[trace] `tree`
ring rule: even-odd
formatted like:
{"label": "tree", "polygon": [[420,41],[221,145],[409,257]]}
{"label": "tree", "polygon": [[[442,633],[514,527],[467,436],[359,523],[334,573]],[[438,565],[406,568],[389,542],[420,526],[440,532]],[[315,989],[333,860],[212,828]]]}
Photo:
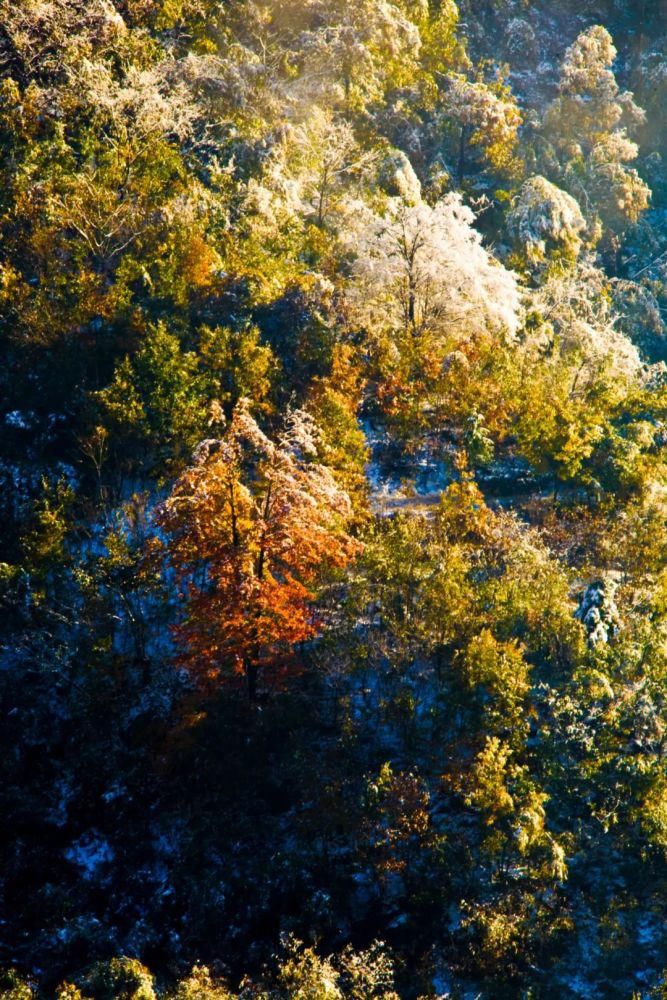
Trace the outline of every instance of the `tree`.
{"label": "tree", "polygon": [[472,689],[481,689],[492,704],[487,704],[486,715],[490,732],[510,732],[515,739],[522,737],[522,718],[526,705],[526,699],[529,689],[529,668],[524,658],[522,648],[515,642],[498,642],[487,628],[473,637],[461,660],[466,681]]}
{"label": "tree", "polygon": [[496,170],[511,168],[518,139],[518,130],[522,120],[520,112],[508,89],[499,84],[494,87],[481,81],[470,81],[460,75],[452,79],[444,95],[443,106],[444,115],[456,123],[459,130],[458,160],[456,173],[458,184],[462,184],[466,176],[467,166],[466,158],[469,145],[480,150],[484,159]]}
{"label": "tree", "polygon": [[276,376],[278,365],[269,346],[262,343],[259,328],[246,324],[236,329],[225,327],[202,327],[198,335],[198,349],[200,365],[213,397],[219,401],[224,410],[225,416],[228,420],[241,397],[252,400],[253,408],[260,410],[269,410],[271,405],[269,401],[272,384]]}
{"label": "tree", "polygon": [[208,968],[204,966],[198,965],[193,967],[189,976],[179,982],[178,987],[170,995],[169,1000],[235,1000],[232,993],[228,990],[224,984],[213,979]]}
{"label": "tree", "polygon": [[645,377],[637,348],[623,333],[612,302],[612,286],[602,270],[585,257],[574,264],[552,268],[530,296],[522,358],[523,374],[515,394],[515,431],[521,451],[538,469],[550,471],[561,480],[575,479],[597,489],[635,489],[643,477],[642,465],[653,444],[633,399],[641,392]]}
{"label": "tree", "polygon": [[276,444],[264,435],[241,401],[223,440],[202,442],[197,452],[195,464],[180,477],[158,514],[158,524],[167,533],[170,559],[177,573],[185,599],[185,619],[175,630],[183,663],[203,682],[234,676],[244,678],[250,701],[256,700],[259,671],[286,665],[295,646],[318,635],[324,624],[312,606],[316,591],[327,570],[344,568],[360,548],[344,529],[351,510],[349,499],[325,467],[313,461],[317,431],[311,419],[301,411],[293,412]]}
{"label": "tree", "polygon": [[154,987],[154,978],[146,968],[136,959],[123,957],[111,959],[108,963],[101,962],[94,966],[86,978],[86,987],[90,988],[100,1000],[158,1000]]}
{"label": "tree", "polygon": [[[510,344],[518,327],[521,308],[520,294],[515,275],[501,265],[483,245],[481,236],[473,227],[474,215],[457,194],[449,194],[432,206],[420,199],[415,204],[400,198],[390,198],[383,213],[360,208],[345,232],[345,242],[352,260],[347,296],[350,324],[363,330],[378,408],[402,437],[413,440],[448,409],[448,419],[460,414],[450,407],[451,395],[443,403],[446,382],[456,389],[455,373],[446,359],[463,351],[494,364],[493,356]],[[469,396],[463,414],[464,422],[478,406]],[[479,368],[488,372],[490,365],[480,361]],[[475,385],[476,370],[468,381]]]}
{"label": "tree", "polygon": [[634,161],[638,157],[639,147],[622,132],[615,132],[600,139],[593,148],[588,159],[585,189],[593,204],[597,206],[603,223],[614,230],[621,231],[630,223],[636,223],[649,205],[651,192],[636,170],[627,168],[626,164]]}
{"label": "tree", "polygon": [[538,287],[531,292],[528,303],[530,320],[525,341],[529,350],[540,349],[548,355],[561,355],[578,375],[572,388],[580,392],[606,370],[618,380],[618,388],[631,383],[638,377],[641,367],[641,360],[636,346],[621,332],[619,318],[613,306],[613,287],[602,269],[595,266],[591,259],[585,257],[574,267],[559,267],[552,270]]}
{"label": "tree", "polygon": [[407,880],[418,866],[420,858],[428,855],[434,839],[430,818],[430,797],[426,784],[419,776],[412,773],[395,773],[389,763],[384,763],[377,775],[373,775],[367,782],[367,814],[365,818],[366,834],[370,859],[380,880],[384,881],[390,873],[400,873]]}
{"label": "tree", "polygon": [[313,948],[307,948],[291,937],[285,943],[285,955],[278,968],[278,981],[285,994],[298,1000],[343,1000],[343,995],[338,984],[339,976],[330,958],[320,958]]}
{"label": "tree", "polygon": [[351,234],[350,245],[356,252],[348,298],[358,321],[372,329],[406,332],[414,336],[429,331],[441,334],[458,331],[468,337],[487,329],[511,335],[516,331],[519,319],[519,295],[514,275],[497,262],[483,245],[481,235],[473,229],[474,215],[457,194],[449,194],[433,207],[422,201],[412,206],[399,199],[391,199],[384,214],[366,213],[362,218],[359,232]]}
{"label": "tree", "polygon": [[284,952],[278,967],[278,989],[270,993],[271,1000],[285,997],[291,1000],[375,1000],[399,1000],[393,988],[394,984],[393,963],[384,950],[381,942],[374,942],[366,951],[354,951],[350,945],[337,956],[320,957],[314,948],[307,947],[290,935],[283,943]]}
{"label": "tree", "polygon": [[515,197],[507,217],[508,229],[530,261],[537,263],[552,258],[557,252],[568,259],[576,258],[580,252],[586,223],[576,199],[541,176],[537,175],[526,180]]}
{"label": "tree", "polygon": [[306,5],[292,2],[283,6],[287,16],[300,21],[298,62],[303,70],[289,88],[293,99],[361,111],[374,102],[379,101],[389,89],[409,82],[415,76],[421,43],[418,25],[411,19],[405,5],[394,0],[379,4],[370,0],[364,0],[353,6],[341,1],[310,0]]}
{"label": "tree", "polygon": [[553,139],[561,165],[561,182],[579,202],[591,222],[597,212],[606,227],[619,232],[638,219],[648,204],[650,191],[635,170],[625,165],[637,158],[638,148],[626,134],[644,121],[644,112],[635,103],[630,92],[621,92],[612,69],[617,53],[609,33],[602,26],[593,26],[580,34],[567,51],[562,65],[558,96],[546,112],[545,121],[546,134]]}
{"label": "tree", "polygon": [[346,345],[336,345],[334,349],[331,375],[313,379],[306,404],[320,431],[317,446],[319,460],[330,469],[342,487],[349,494],[356,512],[361,513],[367,509],[368,497],[368,485],[365,468],[369,458],[369,450],[365,435],[360,425],[358,417],[362,402],[362,380],[356,366],[352,349]]}
{"label": "tree", "polygon": [[36,994],[32,984],[26,979],[22,978],[16,970],[11,969],[0,973],[0,996],[1,1000],[35,1000]]}
{"label": "tree", "polygon": [[287,180],[292,176],[298,187],[305,214],[313,219],[317,226],[322,227],[329,219],[346,190],[368,171],[375,157],[372,151],[362,151],[348,122],[316,107],[311,110],[307,118],[296,126],[288,135],[285,142]]}
{"label": "tree", "polygon": [[612,289],[614,307],[618,317],[618,326],[622,333],[641,350],[643,356],[652,361],[664,360],[667,329],[661,311],[660,303],[648,282],[618,279],[614,281]]}
{"label": "tree", "polygon": [[648,179],[656,195],[664,198],[667,189],[663,166],[664,158],[667,148],[663,131],[651,127],[654,116],[659,116],[667,98],[667,64],[665,40],[664,35],[653,44],[649,44],[639,57],[639,63],[636,70],[636,83],[639,97],[647,112],[647,121],[641,129],[642,148],[649,154],[644,161]]}
{"label": "tree", "polygon": [[603,26],[595,25],[581,32],[567,50],[561,68],[558,97],[548,112],[548,119],[564,142],[568,136],[583,144],[589,151],[597,140],[613,131],[619,124],[625,112],[637,120],[641,119],[642,113],[634,104],[631,93],[620,91],[612,67],[617,55],[611,35]]}
{"label": "tree", "polygon": [[164,468],[181,467],[206,430],[214,388],[199,370],[199,360],[194,353],[182,350],[178,337],[168,331],[163,323],[148,331],[140,348],[133,357],[127,356],[120,362],[108,387],[94,395],[101,412],[102,425],[110,431],[110,443],[122,457],[121,462],[127,466],[157,463]]}

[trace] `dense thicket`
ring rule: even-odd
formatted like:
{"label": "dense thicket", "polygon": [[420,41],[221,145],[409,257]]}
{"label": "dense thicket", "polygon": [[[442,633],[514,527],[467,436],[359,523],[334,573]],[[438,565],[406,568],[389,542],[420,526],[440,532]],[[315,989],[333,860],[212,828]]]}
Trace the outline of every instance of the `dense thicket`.
{"label": "dense thicket", "polygon": [[464,997],[657,997],[667,995],[667,142],[667,4],[662,0],[133,0],[0,0],[0,719],[0,997],[4,1000],[185,1000]]}

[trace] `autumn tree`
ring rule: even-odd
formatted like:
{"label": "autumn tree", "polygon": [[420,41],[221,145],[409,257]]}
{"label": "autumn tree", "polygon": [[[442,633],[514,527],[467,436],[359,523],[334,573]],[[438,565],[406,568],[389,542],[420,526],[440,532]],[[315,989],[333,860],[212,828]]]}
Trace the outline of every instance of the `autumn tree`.
{"label": "autumn tree", "polygon": [[317,428],[304,412],[292,412],[277,442],[271,441],[260,429],[243,402],[238,405],[227,434],[220,440],[203,441],[196,453],[195,464],[180,477],[160,511],[158,522],[168,536],[169,556],[179,578],[185,601],[184,621],[176,628],[183,663],[203,682],[232,676],[243,677],[251,702],[257,698],[260,672],[285,666],[295,646],[316,636],[325,624],[312,605],[318,588],[327,571],[343,568],[354,556],[359,546],[344,530],[351,511],[349,499],[327,468],[312,460],[315,454]]}
{"label": "autumn tree", "polygon": [[363,395],[363,382],[352,349],[347,345],[340,344],[334,348],[331,375],[314,379],[306,403],[307,409],[313,416],[320,431],[317,446],[319,459],[328,467],[349,496],[357,513],[367,510],[368,488],[366,473],[369,451],[365,435],[360,425],[359,418]]}

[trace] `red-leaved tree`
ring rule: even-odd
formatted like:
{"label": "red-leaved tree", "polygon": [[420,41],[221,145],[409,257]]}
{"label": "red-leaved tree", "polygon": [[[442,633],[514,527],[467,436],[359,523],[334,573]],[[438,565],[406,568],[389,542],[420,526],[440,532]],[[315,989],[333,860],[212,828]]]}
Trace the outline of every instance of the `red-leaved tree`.
{"label": "red-leaved tree", "polygon": [[303,410],[290,413],[282,435],[274,443],[261,431],[242,400],[223,439],[203,442],[196,451],[193,465],[179,479],[158,514],[158,524],[166,534],[171,562],[177,573],[187,606],[184,621],[175,627],[183,664],[205,682],[234,677],[244,679],[250,700],[256,700],[259,672],[290,663],[295,646],[317,635],[323,625],[313,605],[318,585],[331,570],[344,567],[361,547],[345,530],[351,513],[350,501],[329,470],[314,459],[318,428]]}

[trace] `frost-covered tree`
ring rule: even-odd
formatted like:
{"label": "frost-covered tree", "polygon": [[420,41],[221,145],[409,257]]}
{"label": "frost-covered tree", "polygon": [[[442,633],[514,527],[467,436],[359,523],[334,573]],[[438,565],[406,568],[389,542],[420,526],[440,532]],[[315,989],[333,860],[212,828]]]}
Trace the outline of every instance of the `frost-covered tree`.
{"label": "frost-covered tree", "polygon": [[[109,51],[128,35],[127,26],[118,10],[104,0],[27,0],[18,4],[10,0],[1,0],[0,11],[3,28],[0,50],[3,69],[25,82],[35,77],[43,87],[53,87],[67,78],[71,67],[103,49]],[[74,99],[82,95],[71,94]]]}
{"label": "frost-covered tree", "polygon": [[583,624],[587,632],[589,645],[594,646],[600,643],[607,643],[618,635],[620,624],[619,612],[615,599],[615,593],[619,582],[612,573],[590,583],[582,594],[579,607],[575,615]]}
{"label": "frost-covered tree", "polygon": [[374,150],[362,150],[349,121],[315,105],[304,119],[287,125],[282,143],[274,151],[273,182],[298,204],[301,214],[321,227],[328,221],[342,198],[356,191],[370,172],[375,158]]}
{"label": "frost-covered tree", "polygon": [[364,0],[352,5],[343,1],[309,0],[305,4],[293,1],[275,6],[275,20],[290,23],[292,37],[298,37],[298,52],[294,60],[297,72],[286,90],[291,100],[303,103],[321,103],[358,110],[381,98],[387,89],[407,82],[416,71],[421,42],[419,27],[410,17],[408,6],[394,0]]}
{"label": "frost-covered tree", "polygon": [[422,188],[419,180],[406,154],[397,149],[391,149],[381,159],[378,165],[378,179],[384,191],[391,196],[402,198],[406,204],[419,204],[422,199]]}
{"label": "frost-covered tree", "polygon": [[613,304],[619,319],[619,328],[651,361],[664,360],[666,345],[667,331],[658,299],[650,287],[637,281],[617,279],[613,284]]}
{"label": "frost-covered tree", "polygon": [[350,245],[356,254],[348,290],[349,303],[358,322],[370,329],[401,330],[416,335],[425,331],[440,333],[456,332],[467,338],[484,329],[514,334],[518,326],[520,299],[515,276],[496,261],[483,245],[481,235],[473,228],[474,214],[456,194],[449,194],[432,207],[422,201],[411,206],[400,199],[391,199],[383,215],[367,211]]}
{"label": "frost-covered tree", "polygon": [[[628,223],[636,223],[641,215],[649,206],[650,190],[636,170],[626,166],[638,157],[639,147],[622,132],[615,132],[600,139],[593,148],[588,158],[584,188],[587,197],[597,209],[604,223],[613,229],[620,230]],[[572,177],[573,172],[569,171],[568,176]]]}
{"label": "frost-covered tree", "polygon": [[566,257],[577,258],[582,245],[582,236],[586,223],[578,203],[573,197],[540,175],[530,178],[523,184],[515,198],[507,218],[509,231],[530,260],[538,262],[558,252]]}
{"label": "frost-covered tree", "polygon": [[501,85],[493,86],[482,81],[470,81],[460,75],[451,79],[443,98],[443,112],[446,118],[455,122],[458,129],[458,152],[457,177],[460,185],[466,176],[468,148],[472,147],[480,152],[483,159],[497,170],[510,166],[516,145],[518,129],[521,123],[521,114],[508,89]]}
{"label": "frost-covered tree", "polygon": [[647,112],[647,121],[641,131],[642,144],[645,150],[650,151],[645,167],[649,181],[664,196],[666,189],[664,173],[664,159],[667,154],[667,143],[665,139],[664,129],[654,127],[652,123],[661,119],[667,98],[667,36],[660,37],[641,54],[636,73],[636,84],[638,95]]}
{"label": "frost-covered tree", "polygon": [[576,197],[590,221],[598,215],[606,226],[617,232],[636,220],[648,205],[650,191],[635,169],[626,166],[637,158],[639,148],[628,137],[628,132],[644,122],[644,112],[635,102],[631,93],[620,89],[612,68],[617,54],[610,33],[598,24],[581,33],[567,51],[562,65],[558,96],[548,109],[545,118],[546,134],[554,143],[561,166],[561,183]]}
{"label": "frost-covered tree", "polygon": [[505,44],[508,55],[511,59],[512,65],[530,63],[531,59],[536,59],[539,53],[539,43],[535,30],[528,19],[520,17],[513,17],[507,24],[505,31]]}
{"label": "frost-covered tree", "polygon": [[179,60],[164,50],[152,48],[140,31],[133,31],[116,6],[103,0],[31,0],[18,4],[5,0],[0,0],[0,19],[4,28],[0,45],[0,64],[11,71],[19,83],[33,85],[33,98],[47,116],[72,114],[77,107],[98,118],[99,126],[105,128],[109,145],[131,138],[136,148],[159,137],[172,136],[182,141],[191,135],[196,108]]}
{"label": "frost-covered tree", "polygon": [[542,350],[554,351],[570,357],[578,373],[577,384],[580,389],[604,369],[612,376],[625,383],[636,378],[641,369],[641,361],[636,346],[621,332],[618,314],[612,306],[611,286],[603,271],[584,258],[575,268],[568,268],[551,273],[543,284],[531,293],[529,307],[533,312],[527,341]]}
{"label": "frost-covered tree", "polygon": [[548,110],[547,121],[562,143],[577,142],[588,152],[599,139],[619,128],[637,125],[643,121],[644,113],[636,104],[631,93],[620,89],[613,70],[617,52],[610,34],[604,27],[597,25],[582,32],[567,50],[561,68],[558,96]]}

